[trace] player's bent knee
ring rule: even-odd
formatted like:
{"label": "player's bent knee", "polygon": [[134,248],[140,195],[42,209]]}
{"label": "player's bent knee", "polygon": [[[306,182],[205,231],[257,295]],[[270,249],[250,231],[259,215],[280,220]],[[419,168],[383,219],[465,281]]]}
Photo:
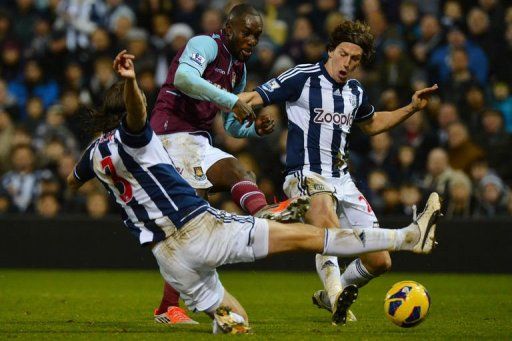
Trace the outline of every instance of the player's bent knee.
{"label": "player's bent knee", "polygon": [[361,257],[364,265],[372,275],[377,276],[382,274],[391,270],[392,265],[392,261],[389,252],[376,252],[378,253],[373,253],[365,255],[366,256]]}

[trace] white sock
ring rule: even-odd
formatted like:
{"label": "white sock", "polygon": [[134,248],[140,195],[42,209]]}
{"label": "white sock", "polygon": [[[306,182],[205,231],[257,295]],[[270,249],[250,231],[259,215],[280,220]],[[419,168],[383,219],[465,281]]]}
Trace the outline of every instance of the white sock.
{"label": "white sock", "polygon": [[364,265],[358,257],[348,265],[344,272],[341,276],[340,280],[343,287],[351,284],[355,284],[359,288],[367,284],[370,280],[376,277],[370,273],[364,266]]}
{"label": "white sock", "polygon": [[340,275],[340,271],[337,257],[329,256],[324,256],[320,254],[316,254],[316,269],[319,276],[323,284],[332,305],[334,300],[336,296],[342,289]]}
{"label": "white sock", "polygon": [[[325,229],[324,250],[323,254],[328,255],[342,257],[350,257],[365,253],[385,250],[389,251],[408,250],[412,249],[409,243],[403,241],[410,240],[409,235],[414,230],[407,226],[407,228],[394,230],[378,228],[379,229]],[[405,238],[407,234],[408,238]]]}

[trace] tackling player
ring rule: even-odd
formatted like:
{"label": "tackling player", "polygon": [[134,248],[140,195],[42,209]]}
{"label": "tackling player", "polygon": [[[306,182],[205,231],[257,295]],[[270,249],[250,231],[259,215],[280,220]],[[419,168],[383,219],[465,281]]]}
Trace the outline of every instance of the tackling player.
{"label": "tackling player", "polygon": [[[238,216],[210,207],[178,173],[172,161],[147,121],[145,97],[137,85],[133,62],[134,56],[122,51],[115,58],[113,67],[125,81],[116,83],[107,91],[101,112],[91,112],[89,118],[93,126],[101,129],[101,135],[89,145],[67,180],[70,187],[76,190],[85,182],[96,177],[104,186],[120,208],[123,222],[142,245],[151,247],[164,279],[180,292],[187,306],[193,311],[203,311],[213,319],[213,333],[245,333],[249,331],[247,314],[239,302],[224,289],[216,271],[217,267],[227,263],[251,262],[272,254],[297,251],[307,251],[339,256],[351,256],[372,251],[385,250],[395,251],[404,250],[420,253],[429,253],[434,245],[435,221],[440,212],[439,196],[435,193],[431,195],[424,210],[414,222],[404,228],[395,230],[377,229],[326,229],[300,223],[284,224],[275,221],[248,216]],[[341,308],[346,309],[357,298],[357,287],[349,284],[341,294],[344,304]]]}
{"label": "tackling player", "polygon": [[[256,91],[239,94],[240,99],[254,106],[285,102],[288,121],[288,130],[286,160],[286,177],[283,189],[288,196],[306,195],[311,196],[311,207],[306,216],[306,222],[320,227],[333,226],[345,228],[378,228],[378,221],[370,205],[355,185],[348,171],[347,160],[347,138],[354,122],[367,134],[374,135],[391,129],[427,105],[427,96],[437,89],[437,85],[417,91],[412,97],[411,104],[390,112],[377,112],[369,102],[363,86],[350,76],[364,62],[369,60],[374,52],[374,38],[370,32],[370,27],[360,22],[344,21],[331,34],[327,45],[328,59],[314,64],[299,65],[258,87]],[[377,276],[389,270],[392,264],[388,251],[364,254],[349,264],[341,277],[336,257],[316,256],[316,267],[325,289],[314,294],[313,299],[315,304],[332,312],[332,320],[335,325],[344,317],[339,314],[337,307],[342,287],[352,284],[361,287]],[[351,312],[349,318],[356,319]]]}
{"label": "tackling player", "polygon": [[[283,221],[296,219],[302,204],[293,199],[277,205],[268,205],[264,195],[258,187],[253,173],[246,170],[240,162],[231,155],[211,145],[212,141],[211,132],[213,120],[219,111],[223,111],[224,125],[227,132],[235,137],[258,136],[271,133],[274,128],[274,122],[265,116],[255,117],[251,107],[234,95],[243,91],[246,84],[246,70],[245,63],[251,55],[262,32],[262,18],[255,8],[247,4],[240,4],[232,8],[222,31],[209,35],[199,35],[191,38],[183,50],[179,51],[171,63],[166,80],[159,93],[151,119],[151,126],[161,139],[164,146],[179,172],[202,196],[206,196],[206,191],[210,189],[217,191],[230,191],[233,201],[250,214]],[[159,308],[155,310],[155,321],[167,323],[195,323],[181,310],[173,307],[178,307],[178,294],[166,284],[163,297]]]}

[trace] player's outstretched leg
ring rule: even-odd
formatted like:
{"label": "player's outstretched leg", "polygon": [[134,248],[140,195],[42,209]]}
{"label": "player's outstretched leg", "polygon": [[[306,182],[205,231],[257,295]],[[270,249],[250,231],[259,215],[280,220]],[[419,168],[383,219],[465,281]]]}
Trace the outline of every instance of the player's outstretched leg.
{"label": "player's outstretched leg", "polygon": [[[321,309],[325,309],[326,310],[332,314],[332,308],[330,300],[328,295],[326,291],[322,289],[315,292],[312,296],[312,303],[316,306]],[[350,322],[354,322],[358,321],[354,313],[349,309],[347,312],[346,317],[346,321]]]}
{"label": "player's outstretched leg", "polygon": [[417,225],[420,230],[420,240],[413,248],[412,252],[427,254],[431,252],[436,243],[435,240],[436,224],[437,220],[441,213],[441,204],[439,196],[436,192],[430,194],[423,212],[421,212],[413,223]]}

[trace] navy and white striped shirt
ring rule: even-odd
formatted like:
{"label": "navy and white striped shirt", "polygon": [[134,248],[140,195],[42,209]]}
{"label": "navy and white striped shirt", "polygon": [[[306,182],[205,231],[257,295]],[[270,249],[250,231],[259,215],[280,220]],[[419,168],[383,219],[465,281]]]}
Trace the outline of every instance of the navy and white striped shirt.
{"label": "navy and white striped shirt", "polygon": [[327,177],[338,177],[347,168],[346,157],[348,145],[347,138],[353,123],[363,121],[372,117],[374,113],[374,107],[368,103],[367,95],[359,82],[353,78],[342,84],[336,83],[329,75],[322,62],[314,64],[304,64],[296,66],[277,77],[256,88],[263,100],[265,105],[282,102],[286,102],[286,109],[288,120],[288,130],[286,164],[287,173],[297,170],[309,170]]}
{"label": "navy and white striped shirt", "polygon": [[206,201],[196,195],[195,191],[181,176],[174,167],[170,157],[148,123],[140,134],[135,135],[128,132],[122,122],[118,128],[99,137],[89,146],[75,168],[74,173],[77,180],[81,182],[97,177],[108,191],[116,203],[120,206],[124,223],[139,240],[141,244],[161,241],[166,238],[166,228],[173,225],[178,229],[190,220],[208,209],[209,205]]}

